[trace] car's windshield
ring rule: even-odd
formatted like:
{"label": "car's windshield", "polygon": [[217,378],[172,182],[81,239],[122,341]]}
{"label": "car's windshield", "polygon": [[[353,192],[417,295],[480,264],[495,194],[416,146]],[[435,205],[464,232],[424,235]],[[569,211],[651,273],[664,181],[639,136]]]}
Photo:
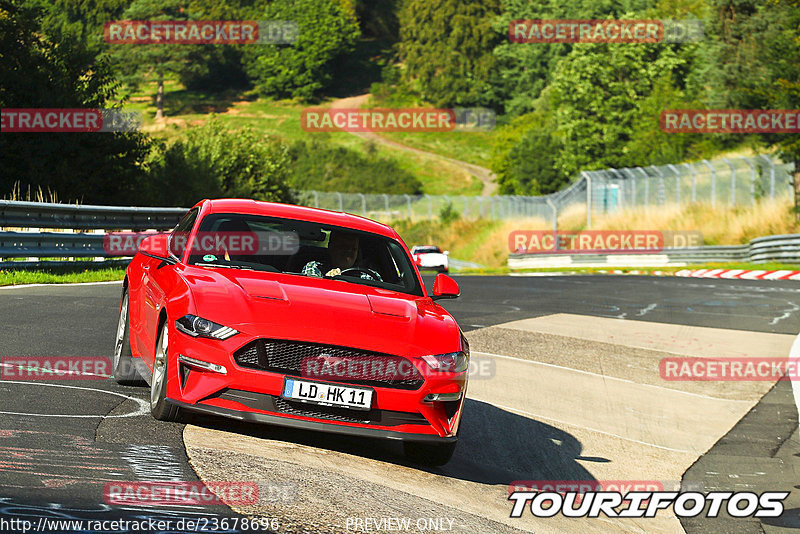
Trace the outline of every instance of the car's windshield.
{"label": "car's windshield", "polygon": [[396,240],[372,233],[315,222],[244,214],[210,214],[203,219],[192,242],[188,262],[193,265],[249,269],[298,275],[322,277],[383,288],[405,293],[422,296],[421,285],[402,245]]}

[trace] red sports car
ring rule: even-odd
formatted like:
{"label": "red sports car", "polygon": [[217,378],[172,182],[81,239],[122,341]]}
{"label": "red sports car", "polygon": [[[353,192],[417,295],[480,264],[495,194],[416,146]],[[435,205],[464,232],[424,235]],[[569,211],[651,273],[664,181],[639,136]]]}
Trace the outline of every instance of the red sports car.
{"label": "red sports car", "polygon": [[402,240],[391,227],[354,215],[311,208],[239,199],[204,200],[192,208],[171,232],[146,238],[129,266],[124,280],[113,365],[116,380],[126,385],[144,379],[151,386],[151,413],[159,420],[176,420],[184,409],[242,420],[368,437],[402,440],[406,454],[414,461],[434,465],[445,464],[453,454],[466,391],[469,360],[469,345],[453,317],[435,301],[460,295],[456,281],[439,273],[429,296]]}

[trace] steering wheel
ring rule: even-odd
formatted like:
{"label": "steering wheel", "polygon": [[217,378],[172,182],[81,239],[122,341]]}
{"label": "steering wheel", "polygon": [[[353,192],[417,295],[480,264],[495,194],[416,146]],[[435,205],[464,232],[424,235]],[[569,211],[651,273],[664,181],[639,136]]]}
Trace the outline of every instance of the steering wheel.
{"label": "steering wheel", "polygon": [[380,275],[376,272],[370,269],[357,267],[350,267],[352,268],[345,269],[341,271],[340,276],[344,276],[347,272],[356,272],[365,274],[377,281],[381,280]]}

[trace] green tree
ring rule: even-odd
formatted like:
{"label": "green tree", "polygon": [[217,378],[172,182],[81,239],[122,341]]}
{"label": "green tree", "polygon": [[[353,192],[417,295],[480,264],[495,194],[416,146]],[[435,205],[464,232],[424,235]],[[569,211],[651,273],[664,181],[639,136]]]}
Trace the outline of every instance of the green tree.
{"label": "green tree", "polygon": [[491,50],[504,38],[492,28],[491,20],[500,13],[500,0],[406,0],[402,5],[399,13],[400,27],[399,57],[405,66],[406,81],[418,90],[423,99],[441,107],[452,106],[494,106],[498,103],[493,82],[496,60]]}
{"label": "green tree", "polygon": [[[183,75],[202,68],[201,64],[191,61],[192,53],[197,53],[197,45],[166,43],[162,44],[137,43],[133,44],[116,44],[111,46],[111,55],[125,83],[135,88],[154,75],[157,80],[156,107],[156,119],[161,120],[164,115],[164,79],[167,74]],[[196,19],[182,6],[186,3],[181,0],[134,0],[121,16],[125,20],[145,20],[152,21],[179,20],[183,21]]]}
{"label": "green tree", "polygon": [[514,20],[539,19],[591,19],[618,18],[646,9],[650,2],[645,0],[610,1],[602,0],[575,0],[568,2],[561,0],[503,0],[502,11],[493,21],[492,27],[502,38],[493,51],[497,64],[497,76],[493,77],[494,90],[502,100],[505,111],[514,116],[532,111],[534,102],[551,81],[560,61],[571,52],[573,45],[568,43],[553,43],[547,44],[510,42],[507,36],[510,23]]}
{"label": "green tree", "polygon": [[[690,84],[710,108],[775,109],[800,109],[800,0],[709,0],[710,13],[706,20],[706,26],[709,36],[701,51],[703,55],[690,77]],[[786,161],[795,161],[795,188],[800,193],[800,140],[796,134],[765,134],[760,137],[769,146],[775,147]],[[731,143],[741,140],[741,136],[727,136]]]}
{"label": "green tree", "polygon": [[548,89],[534,103],[535,111],[515,118],[498,132],[493,148],[490,166],[495,173],[501,194],[532,195],[548,194],[557,191],[569,183],[570,176],[556,167],[556,159],[563,147],[561,140],[556,134],[553,113],[549,106]]}
{"label": "green tree", "polygon": [[563,148],[556,159],[556,165],[562,173],[573,175],[581,170],[622,166],[629,161],[628,154],[640,105],[652,93],[655,82],[666,74],[677,71],[686,61],[670,45],[656,44],[581,44],[575,46],[568,56],[561,61],[553,80],[553,106],[558,134],[563,138]]}
{"label": "green tree", "polygon": [[413,174],[401,168],[394,159],[379,156],[376,149],[368,149],[366,154],[328,142],[325,137],[315,137],[308,141],[299,141],[292,145],[289,152],[291,160],[291,172],[290,183],[295,189],[363,193],[416,194],[422,193],[422,185]]}
{"label": "green tree", "polygon": [[167,145],[162,142],[153,153],[149,162],[150,203],[154,205],[191,205],[204,198],[241,197],[280,202],[291,202],[293,198],[287,182],[290,173],[288,149],[280,141],[257,133],[249,128],[238,129],[234,132],[223,127],[219,119],[212,115],[205,124],[189,129],[185,137]]}
{"label": "green tree", "polygon": [[365,37],[391,41],[397,41],[399,37],[398,5],[400,0],[356,0],[356,13],[358,17],[361,32]]}
{"label": "green tree", "polygon": [[245,71],[259,93],[263,95],[277,97],[296,97],[307,100],[313,98],[330,85],[333,79],[333,70],[337,61],[344,55],[351,52],[360,34],[354,8],[347,2],[332,0],[274,0],[267,2],[261,0],[250,12],[253,18],[260,20],[284,20],[296,22],[300,31],[295,44],[272,44],[248,45],[245,49],[243,59]]}
{"label": "green tree", "polygon": [[[77,27],[69,25],[45,25],[43,21],[49,14],[41,5],[20,1],[1,1],[0,9],[0,108],[80,108],[97,109],[110,108],[118,86],[109,63],[86,45]],[[63,200],[113,204],[130,203],[138,193],[142,165],[150,148],[149,137],[137,132],[121,133],[0,133],[0,152],[4,161],[0,171],[0,195],[8,195],[16,182],[24,190],[29,186],[52,190]]]}
{"label": "green tree", "polygon": [[[242,62],[243,51],[248,45],[214,44],[205,44],[191,47],[187,61],[193,65],[193,69],[182,69],[179,73],[179,80],[188,90],[203,91],[222,91],[226,89],[245,89],[249,84]],[[223,3],[216,0],[188,0],[186,10],[199,20],[250,20],[249,11],[253,0],[229,0]]]}
{"label": "green tree", "polygon": [[681,89],[677,88],[670,73],[666,73],[654,81],[651,93],[638,102],[631,123],[631,137],[625,148],[625,154],[618,165],[630,167],[645,165],[663,165],[706,156],[702,147],[710,142],[719,148],[719,139],[715,137],[704,137],[700,134],[692,133],[669,133],[662,131],[660,123],[661,111],[673,109],[698,109],[702,107],[699,102],[689,102]]}

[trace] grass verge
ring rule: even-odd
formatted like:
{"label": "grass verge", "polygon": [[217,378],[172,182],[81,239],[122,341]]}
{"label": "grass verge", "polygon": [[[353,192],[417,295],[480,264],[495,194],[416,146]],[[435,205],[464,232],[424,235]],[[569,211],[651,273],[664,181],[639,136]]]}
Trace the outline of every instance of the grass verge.
{"label": "grass verge", "polygon": [[110,281],[123,280],[125,273],[125,267],[89,267],[83,265],[79,266],[61,266],[33,269],[8,269],[0,270],[0,287],[4,286],[28,284],[53,284]]}
{"label": "grass verge", "polygon": [[[366,154],[374,151],[378,156],[395,160],[399,166],[417,177],[423,185],[423,191],[428,194],[469,195],[481,194],[482,183],[464,170],[454,165],[428,156],[374,143],[346,132],[306,132],[301,126],[301,112],[308,107],[329,107],[330,101],[312,105],[290,100],[253,99],[244,92],[231,91],[215,94],[205,94],[186,90],[173,79],[165,82],[165,120],[159,124],[154,120],[155,106],[150,96],[156,92],[153,83],[135,95],[125,108],[143,112],[143,131],[153,136],[173,141],[186,135],[187,128],[204,124],[214,112],[227,127],[234,129],[249,127],[261,134],[278,137],[290,144],[299,140],[307,140],[313,135],[334,146],[340,146]],[[489,145],[477,137],[482,134],[447,132],[441,134],[430,134],[428,141],[417,147],[459,159],[459,156],[487,152]],[[454,143],[452,151],[443,150],[449,143]],[[476,162],[475,157],[468,157],[466,161]]]}

